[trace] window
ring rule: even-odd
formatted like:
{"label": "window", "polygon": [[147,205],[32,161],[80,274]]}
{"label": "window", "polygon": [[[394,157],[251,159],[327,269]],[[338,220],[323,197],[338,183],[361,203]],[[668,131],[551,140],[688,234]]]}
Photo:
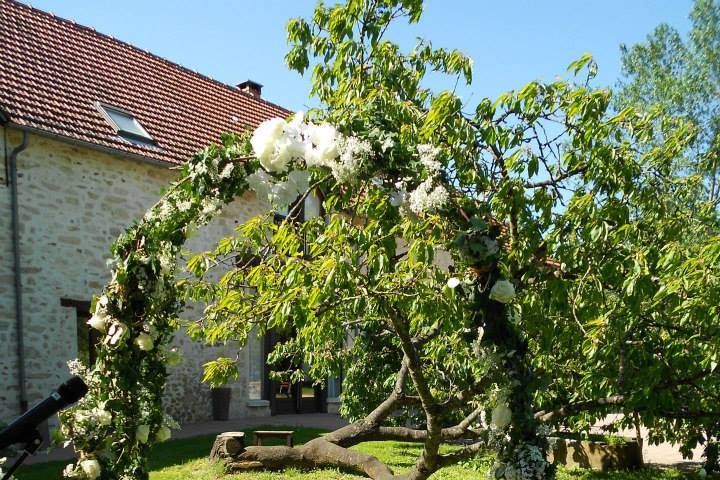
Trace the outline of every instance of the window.
{"label": "window", "polygon": [[111,126],[115,129],[118,136],[132,142],[136,142],[154,145],[154,141],[150,135],[137,120],[132,113],[109,105],[97,102],[97,107]]}
{"label": "window", "polygon": [[249,366],[248,379],[248,398],[251,400],[258,400],[263,399],[263,375],[265,364],[264,358],[263,343],[262,339],[258,337],[257,331],[257,327],[253,327],[248,336],[247,342]]}
{"label": "window", "polygon": [[328,379],[327,383],[327,387],[328,391],[327,395],[329,399],[339,399],[342,392],[342,374],[337,377],[332,377]]}
{"label": "window", "polygon": [[76,313],[76,332],[78,359],[86,366],[90,366],[94,365],[96,358],[96,349],[100,339],[100,334],[97,330],[91,329],[86,322],[91,317],[90,312],[90,302],[67,299],[62,298],[61,301],[61,306],[74,308]]}

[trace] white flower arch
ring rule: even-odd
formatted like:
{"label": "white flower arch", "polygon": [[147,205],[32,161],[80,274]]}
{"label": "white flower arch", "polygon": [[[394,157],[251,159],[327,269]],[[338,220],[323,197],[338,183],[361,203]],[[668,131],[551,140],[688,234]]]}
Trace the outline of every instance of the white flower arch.
{"label": "white flower arch", "polygon": [[[177,256],[191,229],[209,222],[223,206],[250,189],[276,205],[286,205],[309,190],[309,169],[327,169],[338,183],[354,182],[373,153],[368,141],[342,135],[333,125],[307,123],[300,112],[290,122],[277,118],[262,123],[250,138],[226,135],[221,144],[211,146],[193,157],[182,169],[180,179],[172,184],[157,203],[116,241],[112,248],[112,279],[92,304],[93,317],[87,323],[104,335],[99,346],[96,363],[90,370],[74,362],[71,367],[87,381],[90,391],[75,407],[60,414],[62,436],[74,446],[80,457],[78,462],[67,466],[64,476],[71,478],[147,479],[146,458],[153,443],[167,440],[177,424],[162,412],[162,397],[167,377],[167,366],[177,362],[179,352],[168,347],[175,329],[173,323],[184,306],[174,279]],[[434,179],[431,175],[412,193],[396,192],[415,213],[440,207],[448,195],[440,184],[431,188]],[[433,162],[437,152],[424,149],[420,153],[425,162]]]}

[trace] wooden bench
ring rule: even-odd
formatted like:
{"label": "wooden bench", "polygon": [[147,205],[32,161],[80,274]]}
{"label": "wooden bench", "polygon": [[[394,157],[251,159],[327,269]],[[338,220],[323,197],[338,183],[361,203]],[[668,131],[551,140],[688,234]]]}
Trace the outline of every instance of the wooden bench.
{"label": "wooden bench", "polygon": [[254,431],[255,443],[256,446],[262,446],[262,439],[267,438],[284,438],[288,447],[293,447],[294,443],[293,439],[294,431]]}

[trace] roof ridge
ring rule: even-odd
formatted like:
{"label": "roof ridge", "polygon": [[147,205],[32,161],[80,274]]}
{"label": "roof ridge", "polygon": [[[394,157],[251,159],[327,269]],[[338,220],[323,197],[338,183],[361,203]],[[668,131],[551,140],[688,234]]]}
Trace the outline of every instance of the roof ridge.
{"label": "roof ridge", "polygon": [[263,98],[244,92],[233,86],[185,66],[181,64],[170,60],[159,55],[108,34],[99,31],[92,27],[78,23],[73,20],[58,16],[52,12],[43,10],[18,0],[0,0],[17,5],[22,8],[26,8],[44,16],[52,21],[56,21],[77,29],[85,31],[102,38],[105,38],[123,46],[129,47],[141,54],[145,54],[170,66],[178,68],[203,80],[208,80],[248,99],[254,101],[267,104],[274,107],[292,113],[287,108]]}

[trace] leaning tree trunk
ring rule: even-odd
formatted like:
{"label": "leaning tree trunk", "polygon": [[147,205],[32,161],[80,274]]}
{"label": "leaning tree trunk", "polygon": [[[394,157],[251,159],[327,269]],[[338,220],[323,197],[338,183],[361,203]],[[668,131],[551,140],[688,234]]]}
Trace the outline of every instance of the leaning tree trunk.
{"label": "leaning tree trunk", "polygon": [[[476,454],[485,443],[476,440],[483,435],[470,428],[482,411],[478,408],[456,425],[441,429],[439,421],[443,406],[430,395],[428,385],[424,378],[417,349],[422,339],[410,337],[407,330],[408,321],[390,308],[393,324],[402,340],[404,357],[392,393],[374,410],[367,417],[296,448],[281,446],[265,446],[249,447],[240,454],[230,456],[226,460],[227,469],[232,472],[253,469],[315,468],[330,467],[347,469],[367,476],[375,480],[424,480],[440,468],[453,464]],[[391,441],[423,442],[424,448],[414,467],[407,473],[397,475],[386,465],[373,456],[350,449],[353,445],[368,441]],[[396,409],[418,404],[426,411],[428,429],[423,430],[400,427],[390,427],[381,425]],[[464,447],[450,454],[439,454],[439,447],[442,441],[462,440],[468,444]],[[412,380],[420,399],[407,397],[404,390],[408,378]],[[453,400],[453,404],[463,405],[466,401],[464,396]]]}

